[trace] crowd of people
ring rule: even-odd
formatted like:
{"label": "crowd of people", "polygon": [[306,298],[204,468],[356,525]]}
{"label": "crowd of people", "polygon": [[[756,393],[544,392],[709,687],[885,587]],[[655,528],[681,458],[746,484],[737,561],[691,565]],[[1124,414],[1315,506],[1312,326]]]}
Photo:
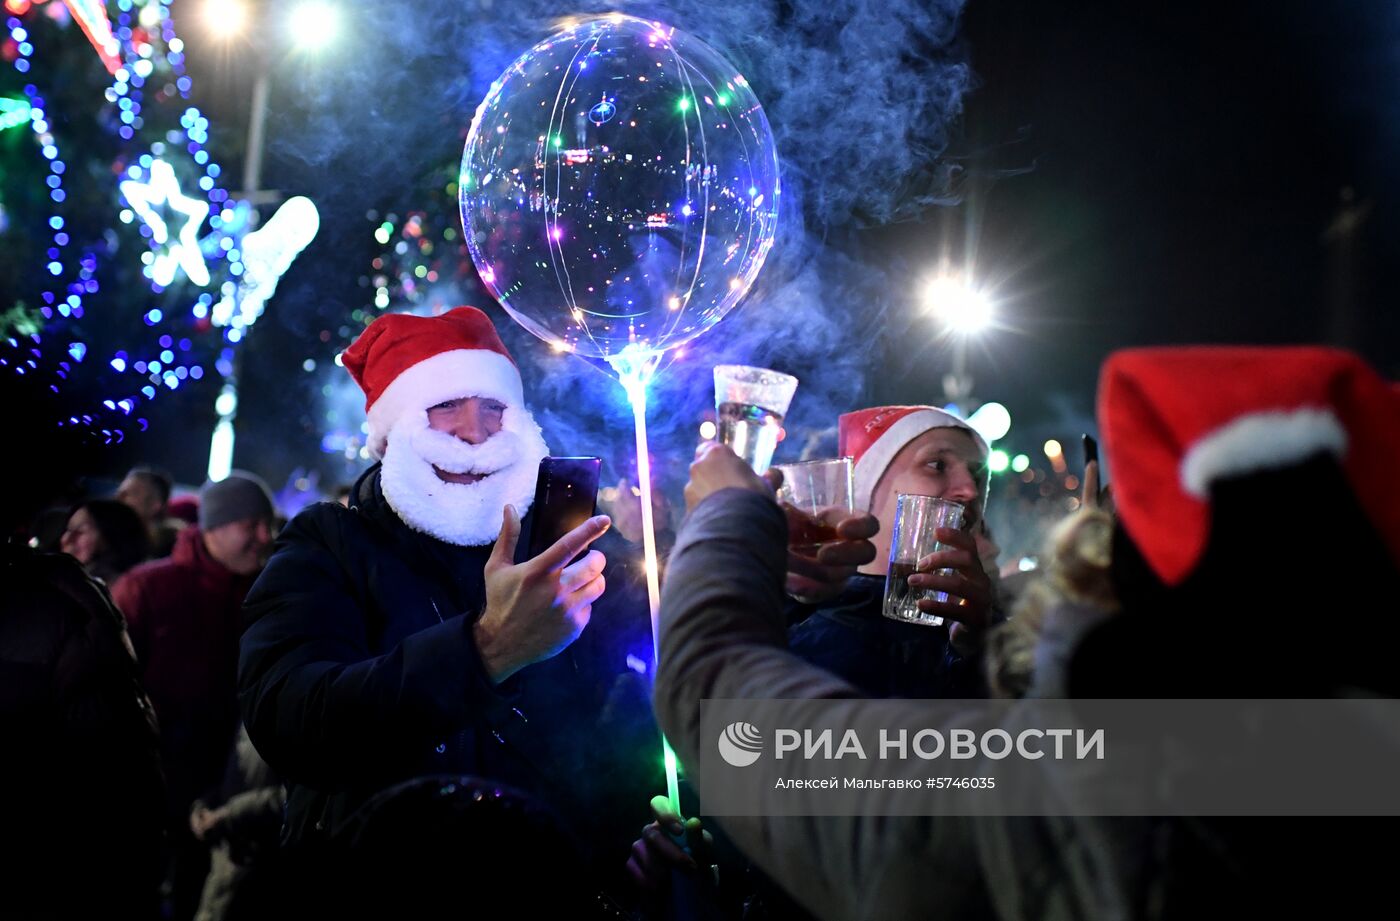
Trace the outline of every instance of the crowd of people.
{"label": "crowd of people", "polygon": [[[9,521],[0,627],[0,701],[12,747],[5,769],[9,838],[23,843],[0,901],[3,917],[215,918],[536,914],[565,917],[866,918],[1121,918],[1259,914],[1348,903],[1377,892],[1394,849],[1330,850],[1312,834],[1362,834],[1361,823],[1297,826],[1142,818],[1116,824],[1066,818],[704,817],[699,706],[705,698],[858,698],[888,702],[992,697],[1394,696],[1400,681],[1387,660],[1394,618],[1375,606],[1396,588],[1400,505],[1389,462],[1400,455],[1400,393],[1354,356],[1322,348],[1171,348],[1118,352],[1103,367],[1099,413],[1114,483],[1102,489],[1096,463],[1028,585],[1003,586],[986,514],[988,444],[961,418],[927,405],[856,408],[839,418],[840,453],[854,460],[854,512],[831,516],[835,537],[816,550],[791,550],[774,474],[761,478],[723,444],[699,446],[665,574],[655,663],[635,509],[589,518],[539,554],[528,553],[537,467],[548,452],[512,359],[485,314],[465,306],[436,317],[383,315],[344,354],[344,366],[365,393],[373,464],[340,500],[315,503],[284,523],[263,480],[238,470],[175,506],[170,477],[147,465],[129,471],[113,497],[86,497],[66,510],[63,528]],[[942,548],[921,560],[909,586],[947,594],[918,604],[944,624],[913,624],[880,616],[898,495],[941,496],[964,506],[963,527],[938,531]],[[1296,559],[1279,551],[1279,535],[1299,526],[1280,497],[1304,496],[1328,509],[1328,528],[1284,543],[1319,558],[1327,598],[1299,604]],[[659,730],[673,743],[687,780],[678,816],[666,800]],[[1331,622],[1338,612],[1368,640],[1353,644]]]}

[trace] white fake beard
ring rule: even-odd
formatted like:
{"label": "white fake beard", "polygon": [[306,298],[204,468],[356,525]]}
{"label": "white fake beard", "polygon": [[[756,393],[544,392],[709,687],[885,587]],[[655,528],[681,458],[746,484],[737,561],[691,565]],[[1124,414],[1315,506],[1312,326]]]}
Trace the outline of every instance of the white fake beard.
{"label": "white fake beard", "polygon": [[[508,406],[503,417],[503,429],[479,445],[472,445],[429,427],[426,412],[405,416],[390,429],[381,469],[381,488],[390,507],[410,528],[458,546],[480,546],[492,543],[500,535],[505,505],[513,505],[522,519],[533,502],[539,462],[549,453],[538,426],[528,412]],[[475,483],[446,483],[435,474],[434,465],[448,473],[471,473],[485,476]]]}

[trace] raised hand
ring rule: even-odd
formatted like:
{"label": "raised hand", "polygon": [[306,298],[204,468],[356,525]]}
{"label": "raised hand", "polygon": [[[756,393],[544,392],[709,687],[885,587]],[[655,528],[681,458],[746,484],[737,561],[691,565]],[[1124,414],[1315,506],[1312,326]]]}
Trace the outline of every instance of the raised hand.
{"label": "raised hand", "polygon": [[690,479],[684,491],[687,510],[692,509],[711,494],[727,488],[736,487],[746,489],[772,497],[772,490],[764,480],[754,473],[751,467],[737,456],[728,446],[715,442],[707,442],[699,447],[696,458],[690,468]]}
{"label": "raised hand", "polygon": [[519,564],[512,563],[520,532],[520,518],[512,506],[505,506],[503,529],[485,566],[486,608],[473,628],[480,657],[492,681],[499,683],[521,668],[556,655],[576,639],[589,622],[592,604],[606,589],[603,573],[607,558],[600,552],[592,549],[574,563],[569,563],[611,527],[608,516],[594,516],[559,539],[556,543],[532,559]]}
{"label": "raised hand", "polygon": [[975,538],[966,532],[952,528],[937,528],[937,539],[948,548],[930,553],[918,562],[915,573],[909,577],[910,589],[943,591],[951,597],[946,603],[926,598],[918,601],[918,608],[925,613],[939,615],[950,622],[950,639],[959,652],[970,653],[978,647],[989,625],[993,596],[990,578],[982,567]]}

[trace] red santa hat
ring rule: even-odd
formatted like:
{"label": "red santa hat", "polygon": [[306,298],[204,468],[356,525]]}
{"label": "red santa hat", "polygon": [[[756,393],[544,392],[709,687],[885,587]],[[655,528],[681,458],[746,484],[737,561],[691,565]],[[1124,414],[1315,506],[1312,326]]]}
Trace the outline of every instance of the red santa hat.
{"label": "red santa hat", "polygon": [[938,428],[958,428],[970,433],[984,461],[989,452],[986,442],[965,420],[947,411],[929,406],[884,406],[865,409],[841,415],[838,422],[839,454],[854,458],[854,507],[859,511],[869,510],[875,487],[890,464],[903,447],[927,431]]}
{"label": "red santa hat", "polygon": [[343,354],[343,363],[365,394],[369,428],[368,450],[377,459],[382,458],[390,428],[407,413],[424,413],[429,407],[447,400],[473,396],[489,398],[524,410],[522,382],[517,368],[487,315],[472,306],[460,306],[433,318],[400,313],[384,315],[373,321]]}
{"label": "red santa hat", "polygon": [[1400,487],[1392,470],[1400,452],[1400,394],[1355,356],[1341,351],[1317,347],[1271,348],[1190,347],[1125,350],[1108,357],[1101,374],[1098,415],[1113,476],[1113,497],[1120,523],[1158,577],[1168,586],[1177,586],[1195,569],[1206,547],[1211,523],[1210,486],[1218,480],[1293,466],[1323,453],[1335,456],[1359,503],[1393,557],[1400,561]]}

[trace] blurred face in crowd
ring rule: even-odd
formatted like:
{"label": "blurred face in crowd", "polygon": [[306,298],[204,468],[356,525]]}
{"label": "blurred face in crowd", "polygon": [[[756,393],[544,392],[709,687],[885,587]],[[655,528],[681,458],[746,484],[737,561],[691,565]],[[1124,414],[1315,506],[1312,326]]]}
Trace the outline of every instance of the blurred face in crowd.
{"label": "blurred face in crowd", "polygon": [[135,510],[144,521],[151,522],[158,520],[164,512],[164,503],[156,486],[149,478],[138,474],[127,475],[118,488],[115,498]]}
{"label": "blurred face in crowd", "polygon": [[74,557],[86,567],[104,550],[103,542],[96,524],[86,509],[78,509],[70,518],[60,540],[61,551]]}
{"label": "blurred face in crowd", "polygon": [[249,519],[228,523],[204,532],[203,537],[207,551],[216,561],[235,574],[248,575],[256,573],[263,566],[272,544],[272,523],[266,519]]}
{"label": "blurred face in crowd", "polygon": [[[429,427],[433,430],[449,434],[470,445],[479,445],[501,431],[505,405],[497,400],[473,396],[445,401],[427,409]],[[447,472],[434,465],[433,469],[438,478],[445,482],[466,484],[478,482],[490,474]]]}
{"label": "blurred face in crowd", "polygon": [[864,573],[883,574],[887,571],[891,536],[899,493],[931,496],[959,502],[964,506],[964,529],[976,533],[981,511],[980,495],[985,476],[985,466],[975,441],[969,433],[962,429],[948,427],[931,429],[905,445],[891,462],[874,489],[870,511],[879,521],[880,530],[873,540],[877,554],[874,562],[861,569]]}

